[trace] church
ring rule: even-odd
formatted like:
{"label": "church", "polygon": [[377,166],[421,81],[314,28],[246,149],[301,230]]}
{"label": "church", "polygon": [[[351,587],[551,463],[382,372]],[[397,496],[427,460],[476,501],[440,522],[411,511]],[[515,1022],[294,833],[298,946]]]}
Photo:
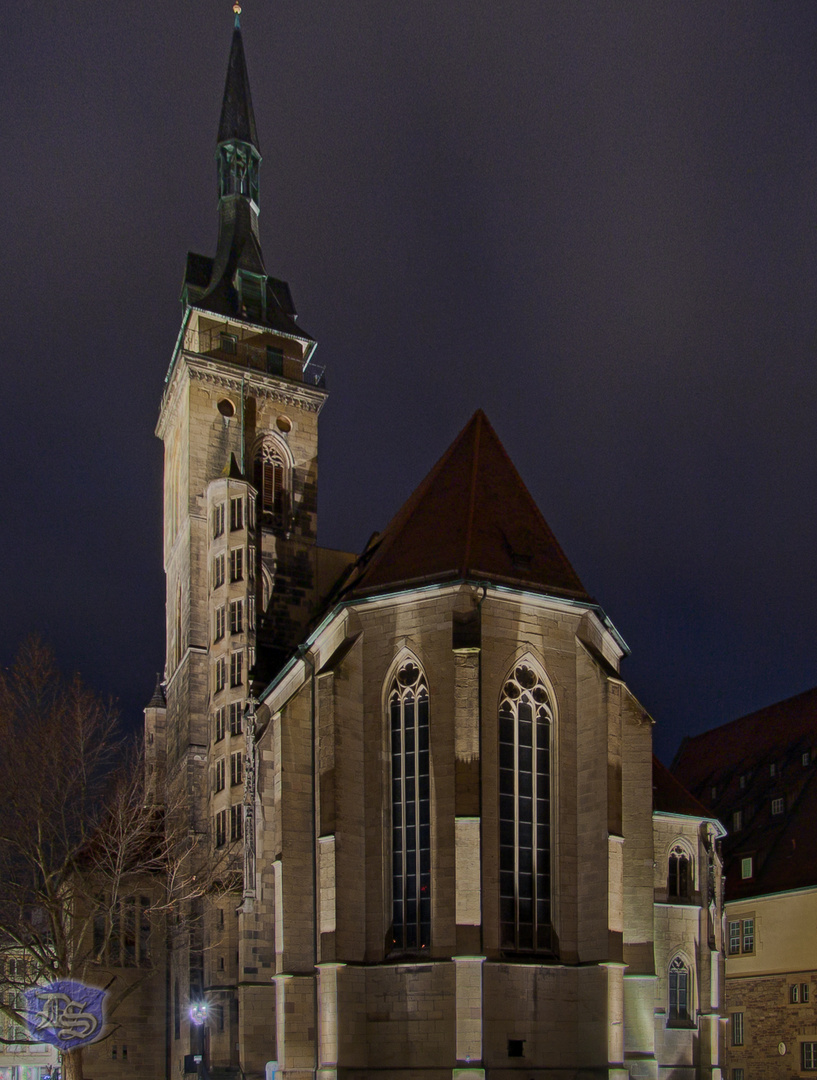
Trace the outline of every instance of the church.
{"label": "church", "polygon": [[164,444],[164,556],[167,642],[165,676],[145,711],[146,758],[151,783],[183,812],[204,860],[227,862],[226,887],[204,902],[195,928],[153,933],[155,973],[127,1002],[114,1037],[87,1050],[86,1073],[98,1080],[118,1077],[319,1078],[434,1080],[721,1077],[723,984],[720,825],[652,756],[652,721],[619,676],[626,645],[607,615],[582,584],[482,410],[471,418],[400,510],[357,555],[317,545],[319,417],[328,396],[313,337],[299,324],[289,284],[267,273],[259,231],[261,157],[237,7],[217,139],[218,237],[215,255],[188,254],[182,292],[183,319],[162,392],[157,434]]}

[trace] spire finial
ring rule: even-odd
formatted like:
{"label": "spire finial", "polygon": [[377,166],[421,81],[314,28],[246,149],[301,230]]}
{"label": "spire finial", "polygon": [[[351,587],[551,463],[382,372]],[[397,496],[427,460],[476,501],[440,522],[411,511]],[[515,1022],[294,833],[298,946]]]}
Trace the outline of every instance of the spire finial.
{"label": "spire finial", "polygon": [[240,3],[236,0],[233,5],[233,10],[235,14],[235,28],[240,29],[240,16],[242,9]]}

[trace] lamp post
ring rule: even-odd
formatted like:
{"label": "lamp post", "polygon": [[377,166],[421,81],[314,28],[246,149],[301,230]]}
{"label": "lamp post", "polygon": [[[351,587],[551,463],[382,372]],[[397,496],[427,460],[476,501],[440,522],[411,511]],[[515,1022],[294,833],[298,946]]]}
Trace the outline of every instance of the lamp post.
{"label": "lamp post", "polygon": [[199,1033],[198,1040],[198,1052],[194,1057],[197,1067],[197,1075],[200,1079],[204,1074],[203,1066],[205,1037],[205,1026],[208,1013],[208,1006],[206,1001],[201,1000],[192,1004],[190,1008],[190,1016],[191,1020],[196,1027]]}

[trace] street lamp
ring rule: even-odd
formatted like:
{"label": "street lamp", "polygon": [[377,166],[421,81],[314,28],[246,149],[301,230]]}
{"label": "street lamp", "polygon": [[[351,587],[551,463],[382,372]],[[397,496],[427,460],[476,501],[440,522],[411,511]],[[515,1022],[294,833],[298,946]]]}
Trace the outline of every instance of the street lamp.
{"label": "street lamp", "polygon": [[197,1075],[202,1078],[203,1072],[204,1046],[205,1040],[205,1025],[208,1014],[208,1003],[202,999],[193,1003],[190,1008],[190,1016],[191,1020],[196,1027],[199,1033],[198,1042],[198,1054],[194,1055],[194,1060],[197,1066]]}

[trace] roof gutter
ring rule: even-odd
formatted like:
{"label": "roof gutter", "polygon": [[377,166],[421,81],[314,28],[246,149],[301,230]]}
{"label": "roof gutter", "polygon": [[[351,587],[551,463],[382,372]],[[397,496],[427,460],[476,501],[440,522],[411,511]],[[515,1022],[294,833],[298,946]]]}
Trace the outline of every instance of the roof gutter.
{"label": "roof gutter", "polygon": [[264,701],[293,669],[301,658],[300,649],[309,650],[329,624],[343,611],[349,608],[397,598],[408,593],[424,593],[456,588],[467,585],[483,591],[483,602],[489,588],[505,593],[549,599],[565,605],[593,611],[622,649],[624,655],[629,655],[630,649],[600,606],[594,603],[516,589],[509,586],[494,585],[488,580],[458,579],[451,581],[420,586],[408,586],[404,588],[357,599],[341,600],[328,612],[302,645],[298,646],[299,652],[294,653],[279,673],[273,679],[259,697],[259,703]]}
{"label": "roof gutter", "polygon": [[718,838],[722,838],[727,835],[727,831],[723,825],[718,819],[690,814],[683,814],[653,809],[653,816],[659,815],[666,818],[682,820],[693,820],[705,822],[710,824],[715,828]]}
{"label": "roof gutter", "polygon": [[186,332],[192,311],[191,306],[187,303],[183,319],[173,352],[170,364],[164,380],[165,385],[169,384],[173,374]]}

